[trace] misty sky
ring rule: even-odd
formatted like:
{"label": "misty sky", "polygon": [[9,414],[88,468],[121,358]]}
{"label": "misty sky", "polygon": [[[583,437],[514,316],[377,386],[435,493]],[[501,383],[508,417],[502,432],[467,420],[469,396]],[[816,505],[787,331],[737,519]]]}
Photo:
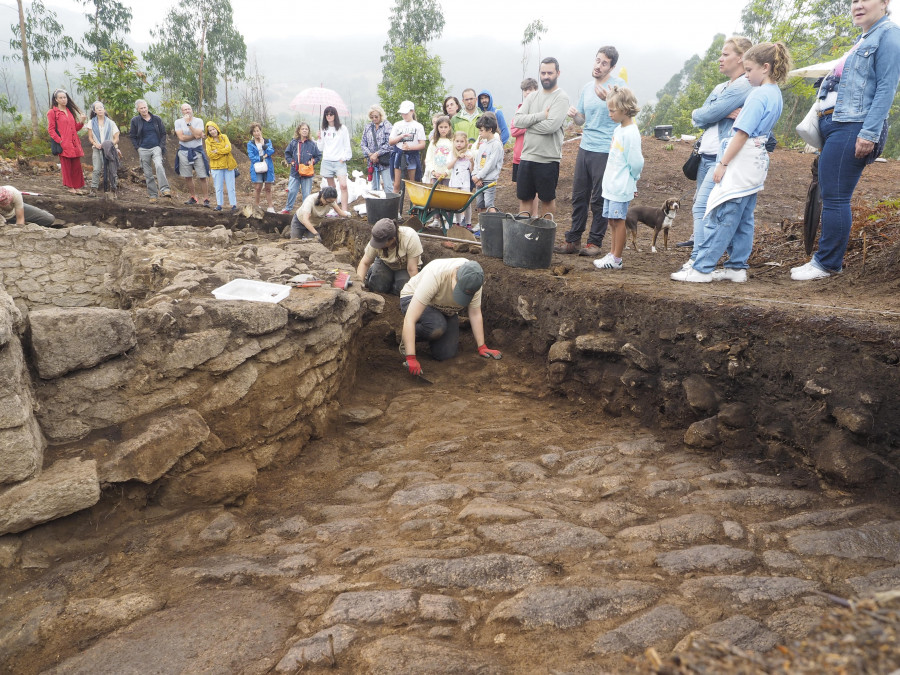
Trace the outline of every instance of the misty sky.
{"label": "misty sky", "polygon": [[[705,52],[716,33],[732,34],[740,28],[740,12],[747,0],[679,0],[675,1],[647,0],[633,4],[577,1],[566,3],[526,0],[504,3],[464,2],[443,2],[446,24],[442,38],[428,45],[430,52],[441,56],[448,92],[458,95],[465,86],[492,90],[497,104],[510,114],[518,104],[523,52],[520,42],[526,25],[538,18],[549,28],[540,43],[540,56],[556,56],[562,65],[560,83],[573,99],[590,76],[590,70],[597,47],[614,44],[621,53],[620,65],[627,69],[629,83],[642,103],[648,102],[692,54]],[[364,114],[369,104],[377,102],[376,87],[381,78],[379,59],[389,23],[390,0],[375,2],[308,2],[293,0],[232,0],[236,27],[244,34],[250,56],[255,56],[266,81],[271,110],[283,124],[294,118],[286,106],[295,94],[306,87],[320,85],[337,90],[356,116]],[[134,14],[130,39],[138,53],[150,40],[149,30],[161,22],[173,3],[126,0]],[[83,7],[77,0],[45,0],[77,38],[84,32]],[[17,14],[13,0],[0,0],[0,17],[12,24]],[[51,66],[51,87],[68,82],[62,73],[73,64]],[[527,76],[537,75],[538,47],[530,48]],[[7,40],[1,41],[0,54],[9,52]],[[6,65],[11,70],[22,68],[16,63]],[[39,68],[32,77],[42,79]]]}

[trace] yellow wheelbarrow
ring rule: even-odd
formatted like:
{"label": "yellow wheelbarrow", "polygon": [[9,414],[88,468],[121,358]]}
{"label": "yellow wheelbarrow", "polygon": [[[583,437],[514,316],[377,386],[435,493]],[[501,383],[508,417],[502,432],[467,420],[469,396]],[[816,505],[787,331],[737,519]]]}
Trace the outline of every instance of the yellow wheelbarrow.
{"label": "yellow wheelbarrow", "polygon": [[453,224],[453,217],[465,211],[480,193],[492,187],[496,186],[496,182],[485,185],[473,193],[460,189],[443,186],[438,183],[431,185],[413,181],[404,180],[405,188],[410,199],[411,205],[409,213],[417,217],[421,224],[420,230],[435,217],[439,217],[444,236]]}

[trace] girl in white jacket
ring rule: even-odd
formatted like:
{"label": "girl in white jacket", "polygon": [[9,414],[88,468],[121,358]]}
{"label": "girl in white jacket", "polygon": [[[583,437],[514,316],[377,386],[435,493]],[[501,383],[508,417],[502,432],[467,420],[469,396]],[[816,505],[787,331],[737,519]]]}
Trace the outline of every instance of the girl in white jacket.
{"label": "girl in white jacket", "polygon": [[340,187],[340,204],[347,210],[349,199],[347,185],[347,161],[352,158],[352,151],[349,133],[347,127],[341,123],[336,108],[332,106],[325,107],[317,144],[322,154],[321,175],[331,187],[335,186],[335,176],[337,176]]}

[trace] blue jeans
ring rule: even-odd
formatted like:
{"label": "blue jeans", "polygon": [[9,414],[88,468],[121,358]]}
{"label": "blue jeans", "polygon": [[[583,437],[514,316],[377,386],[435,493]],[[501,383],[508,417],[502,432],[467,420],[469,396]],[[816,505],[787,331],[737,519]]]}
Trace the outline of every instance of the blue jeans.
{"label": "blue jeans", "polygon": [[298,193],[298,191],[301,195],[301,203],[311,193],[312,185],[312,176],[305,177],[297,176],[292,173],[289,177],[287,202],[284,208],[289,211],[293,210]]}
{"label": "blue jeans", "polygon": [[393,181],[390,166],[383,166],[379,164],[376,164],[373,170],[372,187],[373,190],[379,190],[383,189],[387,192],[393,192]]}
{"label": "blue jeans", "polygon": [[709,195],[714,185],[713,176],[710,170],[716,166],[716,156],[703,154],[698,168],[697,179],[697,187],[692,205],[693,227],[692,241],[694,242],[690,260],[696,260],[701,242],[702,237],[705,213]]}
{"label": "blue jeans", "polygon": [[697,257],[693,264],[693,268],[703,273],[709,273],[714,270],[719,260],[727,250],[729,254],[729,259],[724,266],[731,269],[745,269],[752,250],[754,233],[754,221],[753,214],[757,200],[758,192],[747,196],[726,201],[715,208],[704,221],[704,226],[701,234],[702,240]]}
{"label": "blue jeans", "polygon": [[849,240],[852,222],[850,201],[867,161],[855,158],[855,144],[863,122],[833,122],[831,114],[820,119],[819,126],[824,143],[819,160],[819,184],[823,204],[820,236],[817,251],[813,257],[814,264],[828,272],[841,272],[844,256]]}
{"label": "blue jeans", "polygon": [[227,187],[230,206],[236,206],[235,178],[233,169],[213,169],[212,172],[217,205],[222,207],[224,198],[223,191],[223,186]]}

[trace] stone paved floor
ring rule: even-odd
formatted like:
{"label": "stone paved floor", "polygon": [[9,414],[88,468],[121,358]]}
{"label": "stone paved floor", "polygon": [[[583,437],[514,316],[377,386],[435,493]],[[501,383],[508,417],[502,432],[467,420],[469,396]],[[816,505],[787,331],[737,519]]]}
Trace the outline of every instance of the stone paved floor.
{"label": "stone paved floor", "polygon": [[[257,492],[240,508],[196,510],[175,517],[150,508],[73,530],[70,539],[24,535],[19,553],[26,565],[13,585],[0,581],[0,613],[13,609],[25,619],[0,630],[0,641],[18,672],[37,672],[58,662],[57,673],[147,673],[146,664],[157,663],[159,672],[293,672],[335,662],[339,673],[565,673],[628,672],[625,656],[639,657],[648,646],[662,654],[700,635],[728,639],[741,648],[765,651],[784,640],[801,637],[817,625],[827,601],[817,590],[847,597],[900,586],[900,520],[895,507],[837,490],[796,469],[780,475],[768,464],[689,451],[630,422],[593,419],[586,404],[524,397],[496,384],[514,379],[517,366],[509,360],[487,364],[467,361],[442,369],[429,362],[436,384],[429,388],[392,375],[387,387],[363,381],[343,411],[335,434],[311,444],[291,466],[262,472]],[[468,377],[464,392],[454,384]]]}

